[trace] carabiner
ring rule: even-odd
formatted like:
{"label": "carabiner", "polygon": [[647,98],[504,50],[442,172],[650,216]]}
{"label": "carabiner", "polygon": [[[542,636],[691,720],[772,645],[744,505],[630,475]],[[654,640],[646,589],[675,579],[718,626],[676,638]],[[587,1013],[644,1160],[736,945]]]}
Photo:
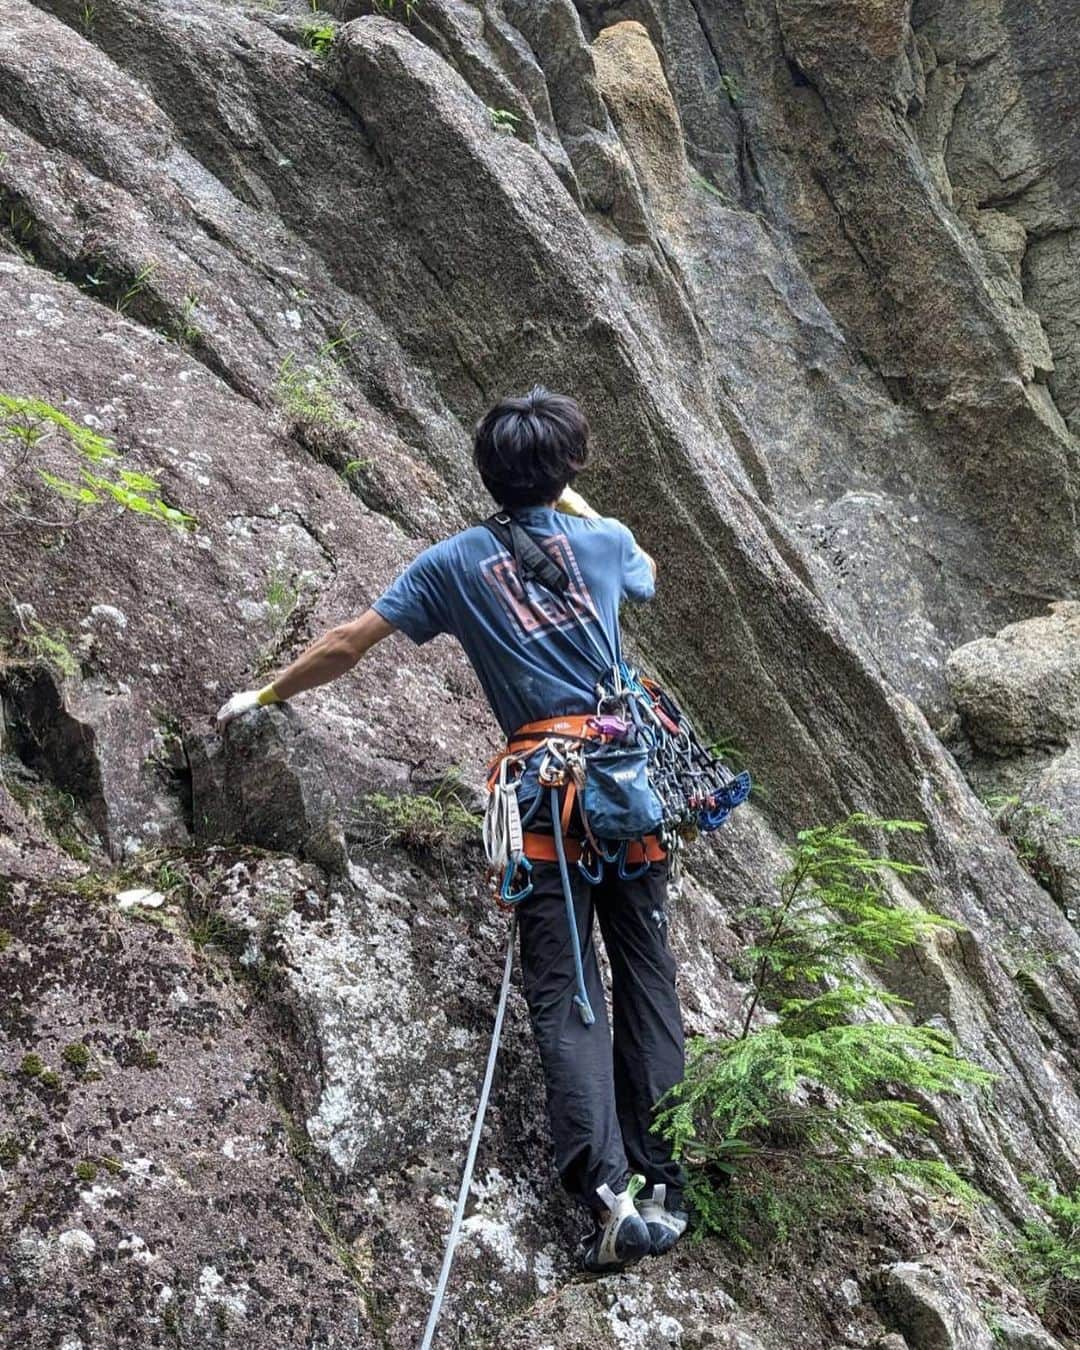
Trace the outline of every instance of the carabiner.
{"label": "carabiner", "polygon": [[[507,906],[516,905],[531,895],[534,888],[532,878],[532,864],[527,857],[521,855],[508,860],[499,891],[499,899]],[[513,889],[513,883],[519,868],[523,874],[523,883],[518,891]]]}
{"label": "carabiner", "polygon": [[643,860],[642,865],[633,871],[628,869],[626,863],[629,847],[631,841],[625,840],[621,843],[618,853],[618,875],[621,880],[628,881],[636,880],[642,876],[649,870],[650,862],[644,842],[642,842]]}
{"label": "carabiner", "polygon": [[[600,883],[603,877],[604,862],[602,858],[590,848],[587,850],[583,849],[582,853],[577,863],[578,870],[584,879],[591,885],[596,885]],[[590,870],[585,860],[591,853],[594,870]]]}

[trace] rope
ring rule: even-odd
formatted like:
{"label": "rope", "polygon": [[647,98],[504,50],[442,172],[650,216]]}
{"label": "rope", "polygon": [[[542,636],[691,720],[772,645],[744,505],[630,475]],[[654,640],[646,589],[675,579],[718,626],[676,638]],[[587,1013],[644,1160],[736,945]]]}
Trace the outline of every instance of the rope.
{"label": "rope", "polygon": [[439,1318],[467,1201],[491,1088],[510,984],[517,919],[516,913],[511,921],[501,985],[486,1068],[472,1134],[454,1214],[444,1254],[442,1267],[420,1350],[429,1350]]}
{"label": "rope", "polygon": [[589,1002],[585,981],[573,894],[568,872],[565,851],[565,844],[560,822],[559,796],[557,787],[552,787],[550,791],[551,813],[555,846],[566,909],[577,987],[573,1000],[584,1024],[590,1027],[597,1020]]}

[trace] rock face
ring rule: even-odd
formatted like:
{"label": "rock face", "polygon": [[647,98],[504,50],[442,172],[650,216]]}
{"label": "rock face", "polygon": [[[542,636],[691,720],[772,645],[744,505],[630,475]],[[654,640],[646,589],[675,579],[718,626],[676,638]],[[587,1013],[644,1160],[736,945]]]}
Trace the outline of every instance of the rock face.
{"label": "rock face", "polygon": [[1052,604],[1048,614],[1009,625],[993,636],[977,639],[952,653],[946,664],[951,690],[965,731],[978,749],[1006,757],[1033,750],[1064,746],[1080,729],[1080,605],[1072,601]]}
{"label": "rock face", "polygon": [[[689,1029],[730,1032],[740,1009],[737,907],[775,881],[795,830],[857,810],[926,821],[908,893],[961,924],[882,982],[954,1032],[962,1052],[1002,1075],[991,1107],[965,1101],[943,1111],[940,1151],[992,1198],[1001,1225],[1034,1217],[1021,1177],[1030,1171],[1068,1190],[1080,1171],[1080,959],[1068,838],[1080,834],[1072,762],[1077,713],[1077,182],[1075,4],[868,3],[512,0],[340,0],[333,15],[212,0],[0,0],[0,391],[52,410],[3,416],[0,830],[0,1183],[0,1341],[25,1346],[413,1346],[426,1317],[483,1063],[506,926],[485,895],[471,817],[494,734],[471,673],[445,638],[417,650],[395,637],[333,687],[214,735],[209,718],[228,692],[265,675],[321,630],[362,610],[416,551],[486,509],[468,460],[473,423],[496,398],[539,381],[580,398],[594,431],[586,494],[632,526],[661,565],[659,602],[629,625],[637,649],[710,729],[738,744],[763,792],[698,853],[672,923]],[[880,1213],[750,1262],[705,1243],[595,1285],[575,1281],[568,1254],[578,1222],[554,1189],[538,1066],[516,994],[442,1333],[446,1345],[791,1347],[989,1345],[996,1324],[1052,1345],[962,1222],[896,1195]],[[195,518],[185,531],[49,488],[37,467],[78,486],[121,469],[152,477],[164,503]],[[1041,865],[971,787],[1029,795],[1060,818]],[[61,418],[109,439],[120,460],[88,461]],[[121,908],[114,897],[141,886],[166,900]],[[400,816],[409,799],[434,803],[423,821]]]}
{"label": "rock face", "polygon": [[1055,898],[1074,925],[1080,917],[1080,691],[1080,612],[1074,601],[1052,603],[1047,614],[1010,624],[994,635],[976,639],[953,652],[945,665],[958,713],[951,738],[971,780],[997,815],[999,825],[1008,834],[1028,869]]}

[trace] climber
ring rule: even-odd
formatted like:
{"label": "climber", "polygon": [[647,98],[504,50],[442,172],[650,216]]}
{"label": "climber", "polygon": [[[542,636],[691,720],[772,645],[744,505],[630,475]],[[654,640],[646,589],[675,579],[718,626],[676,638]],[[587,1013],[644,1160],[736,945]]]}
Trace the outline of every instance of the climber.
{"label": "climber", "polygon": [[[543,1069],[556,1164],[563,1185],[593,1216],[579,1256],[587,1270],[607,1273],[672,1248],[687,1228],[682,1169],[650,1127],[654,1105],[684,1074],[683,1030],[667,930],[668,857],[655,848],[630,875],[606,863],[595,882],[574,867],[564,896],[562,873],[551,852],[531,862],[532,893],[517,907],[524,991]],[[508,739],[528,723],[596,712],[596,663],[566,602],[521,576],[511,555],[482,524],[465,530],[424,550],[359,618],[326,632],[265,688],[234,694],[217,714],[220,726],[256,707],[289,699],[349,671],[366,651],[398,629],[419,645],[446,631],[459,640]],[[525,396],[503,399],[475,427],[474,457],[481,479],[501,510],[523,526],[563,567],[589,623],[601,625],[607,648],[620,652],[619,605],[623,599],[646,601],[654,594],[655,565],[623,523],[599,516],[570,486],[588,458],[588,423],[574,399],[536,386]],[[554,820],[548,801],[533,802],[529,829],[533,837],[559,829],[566,850],[581,836],[581,819]],[[610,1029],[592,932],[596,912],[612,971],[613,1038]],[[584,1023],[572,995],[578,987],[575,944],[595,1025]],[[568,911],[576,917],[577,943],[573,943]]]}

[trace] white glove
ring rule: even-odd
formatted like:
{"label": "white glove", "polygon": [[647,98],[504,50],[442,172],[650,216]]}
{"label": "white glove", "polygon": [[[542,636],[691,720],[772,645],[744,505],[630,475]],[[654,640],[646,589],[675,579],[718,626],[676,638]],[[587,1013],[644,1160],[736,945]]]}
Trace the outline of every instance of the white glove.
{"label": "white glove", "polygon": [[217,713],[217,723],[219,730],[239,716],[256,708],[281,701],[271,684],[260,690],[247,690],[233,694]]}
{"label": "white glove", "polygon": [[585,518],[597,519],[598,514],[587,502],[582,496],[569,486],[567,486],[558,500],[555,504],[555,509],[564,513]]}

